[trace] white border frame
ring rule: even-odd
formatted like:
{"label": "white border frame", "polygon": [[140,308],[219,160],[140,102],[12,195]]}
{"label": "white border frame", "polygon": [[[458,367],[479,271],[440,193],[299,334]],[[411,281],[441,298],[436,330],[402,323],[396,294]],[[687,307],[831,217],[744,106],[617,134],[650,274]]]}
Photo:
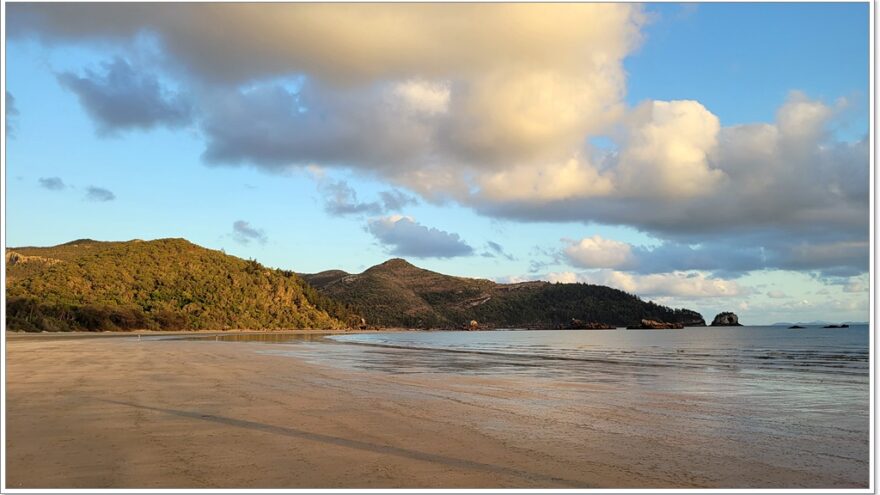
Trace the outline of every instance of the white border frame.
{"label": "white border frame", "polygon": [[[875,438],[876,363],[875,314],[876,305],[875,238],[875,142],[876,138],[875,115],[875,0],[870,0],[869,11],[869,117],[870,237],[869,285],[870,303],[869,338],[870,364],[869,485],[867,489],[625,489],[22,489],[8,488],[6,484],[6,444],[4,440],[0,446],[0,493],[131,493],[136,494],[159,493],[386,493],[615,493],[624,494],[647,493],[777,493],[781,494],[874,493],[876,485],[875,456],[876,443]],[[0,123],[0,140],[2,144],[2,156],[0,160],[0,182],[3,188],[2,200],[0,204],[0,242],[6,250],[6,188],[8,184],[6,172],[6,121],[5,117],[6,71],[6,0],[2,0],[0,34],[3,46],[0,63],[0,87],[4,96],[2,107],[5,118]],[[0,347],[2,366],[0,370],[0,400],[0,426],[5,440],[6,424],[6,311],[6,267],[4,262],[0,267],[0,281],[2,288],[0,319],[4,334]],[[774,0],[770,2],[732,1],[728,3],[867,3],[859,0],[836,0],[832,2],[820,0]],[[646,3],[714,3],[714,1],[690,2],[677,2],[669,0],[661,0]],[[234,0],[220,0],[216,2],[205,0],[195,0],[196,3],[234,3]],[[90,0],[90,3],[116,3],[111,0]],[[172,3],[176,0],[151,0],[155,3]],[[370,0],[342,0],[369,4]],[[36,3],[52,3],[52,0],[32,0]],[[480,0],[484,2],[504,3],[504,0]],[[637,3],[630,0],[606,3]],[[335,2],[340,0],[321,0],[325,2]]]}

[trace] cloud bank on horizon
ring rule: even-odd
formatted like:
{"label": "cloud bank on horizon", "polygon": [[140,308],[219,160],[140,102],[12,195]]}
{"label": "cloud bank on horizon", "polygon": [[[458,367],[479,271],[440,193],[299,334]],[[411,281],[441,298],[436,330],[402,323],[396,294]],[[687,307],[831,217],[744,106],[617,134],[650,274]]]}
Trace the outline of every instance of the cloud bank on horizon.
{"label": "cloud bank on horizon", "polygon": [[[632,107],[626,103],[627,77],[623,62],[644,43],[642,32],[651,17],[637,4],[395,4],[391,5],[271,4],[9,4],[8,32],[13,39],[34,38],[46,44],[110,44],[127,47],[128,56],[113,56],[100,66],[56,74],[60,84],[75,94],[103,137],[138,129],[192,127],[203,137],[205,162],[212,165],[253,165],[273,174],[297,167],[312,170],[329,216],[365,216],[365,228],[392,254],[426,257],[471,256],[477,252],[456,234],[426,226],[398,213],[421,200],[432,205],[457,204],[484,216],[521,222],[571,222],[632,227],[658,240],[657,246],[641,246],[601,236],[562,240],[552,257],[569,265],[572,272],[543,274],[543,278],[603,283],[646,295],[708,297],[742,294],[745,289],[725,278],[762,270],[808,271],[828,280],[848,284],[867,273],[869,257],[869,141],[842,141],[833,129],[850,102],[844,97],[825,102],[793,89],[772,121],[728,126],[697,100],[646,100]],[[375,200],[362,201],[350,184],[321,175],[334,169],[381,179],[391,187]],[[235,229],[243,241],[259,239],[244,221]],[[155,54],[133,41],[145,36],[156,41]],[[597,137],[613,143],[611,147],[593,145]]]}

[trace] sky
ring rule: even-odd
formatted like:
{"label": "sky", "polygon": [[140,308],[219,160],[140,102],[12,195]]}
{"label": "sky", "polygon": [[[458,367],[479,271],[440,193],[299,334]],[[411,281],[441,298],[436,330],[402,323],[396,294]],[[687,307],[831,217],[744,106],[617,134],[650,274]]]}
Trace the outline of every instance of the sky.
{"label": "sky", "polygon": [[6,246],[53,245],[80,238],[119,240],[176,237],[268,265],[307,273],[336,268],[356,273],[394,256],[442,273],[508,282],[541,280],[606,284],[666,305],[695,309],[709,321],[719,311],[735,311],[746,325],[791,321],[867,321],[869,317],[869,7],[867,3],[703,4],[33,4],[6,4]]}

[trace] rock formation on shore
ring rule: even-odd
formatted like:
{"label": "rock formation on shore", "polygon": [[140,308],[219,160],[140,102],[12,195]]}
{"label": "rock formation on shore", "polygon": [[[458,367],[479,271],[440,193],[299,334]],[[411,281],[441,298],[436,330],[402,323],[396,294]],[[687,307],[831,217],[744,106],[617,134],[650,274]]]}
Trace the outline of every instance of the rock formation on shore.
{"label": "rock formation on shore", "polygon": [[735,313],[729,312],[722,312],[715,316],[710,326],[743,326],[738,322],[738,317]]}
{"label": "rock formation on shore", "polygon": [[560,326],[561,329],[582,330],[599,330],[616,329],[616,326],[599,322],[589,322],[578,319],[573,318],[567,326],[563,325]]}
{"label": "rock formation on shore", "polygon": [[675,323],[656,321],[657,320],[642,319],[639,325],[629,326],[628,325],[627,329],[681,329],[685,327],[680,323]]}

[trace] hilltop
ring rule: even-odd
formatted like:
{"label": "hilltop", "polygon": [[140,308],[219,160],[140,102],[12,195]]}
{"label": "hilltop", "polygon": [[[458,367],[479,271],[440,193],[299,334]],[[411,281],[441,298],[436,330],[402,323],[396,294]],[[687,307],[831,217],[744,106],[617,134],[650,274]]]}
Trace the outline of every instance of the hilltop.
{"label": "hilltop", "polygon": [[444,275],[417,267],[402,259],[393,259],[370,268],[359,274],[351,274],[338,270],[302,275],[305,280],[328,296],[347,305],[366,318],[370,325],[424,328],[458,328],[475,319],[483,327],[549,328],[566,327],[573,319],[619,326],[634,325],[645,319],[679,323],[696,326],[706,324],[698,313],[685,309],[674,309],[643,301],[635,296],[619,290],[597,285],[552,283],[539,281],[513,284],[499,284],[489,280]]}
{"label": "hilltop", "polygon": [[344,328],[359,318],[344,306],[320,294],[293,272],[269,269],[257,263],[198,246],[183,239],[164,239],[149,241],[105,242],[83,239],[51,247],[24,247],[7,249],[7,328],[11,330],[41,331],[152,329],[235,329]]}

